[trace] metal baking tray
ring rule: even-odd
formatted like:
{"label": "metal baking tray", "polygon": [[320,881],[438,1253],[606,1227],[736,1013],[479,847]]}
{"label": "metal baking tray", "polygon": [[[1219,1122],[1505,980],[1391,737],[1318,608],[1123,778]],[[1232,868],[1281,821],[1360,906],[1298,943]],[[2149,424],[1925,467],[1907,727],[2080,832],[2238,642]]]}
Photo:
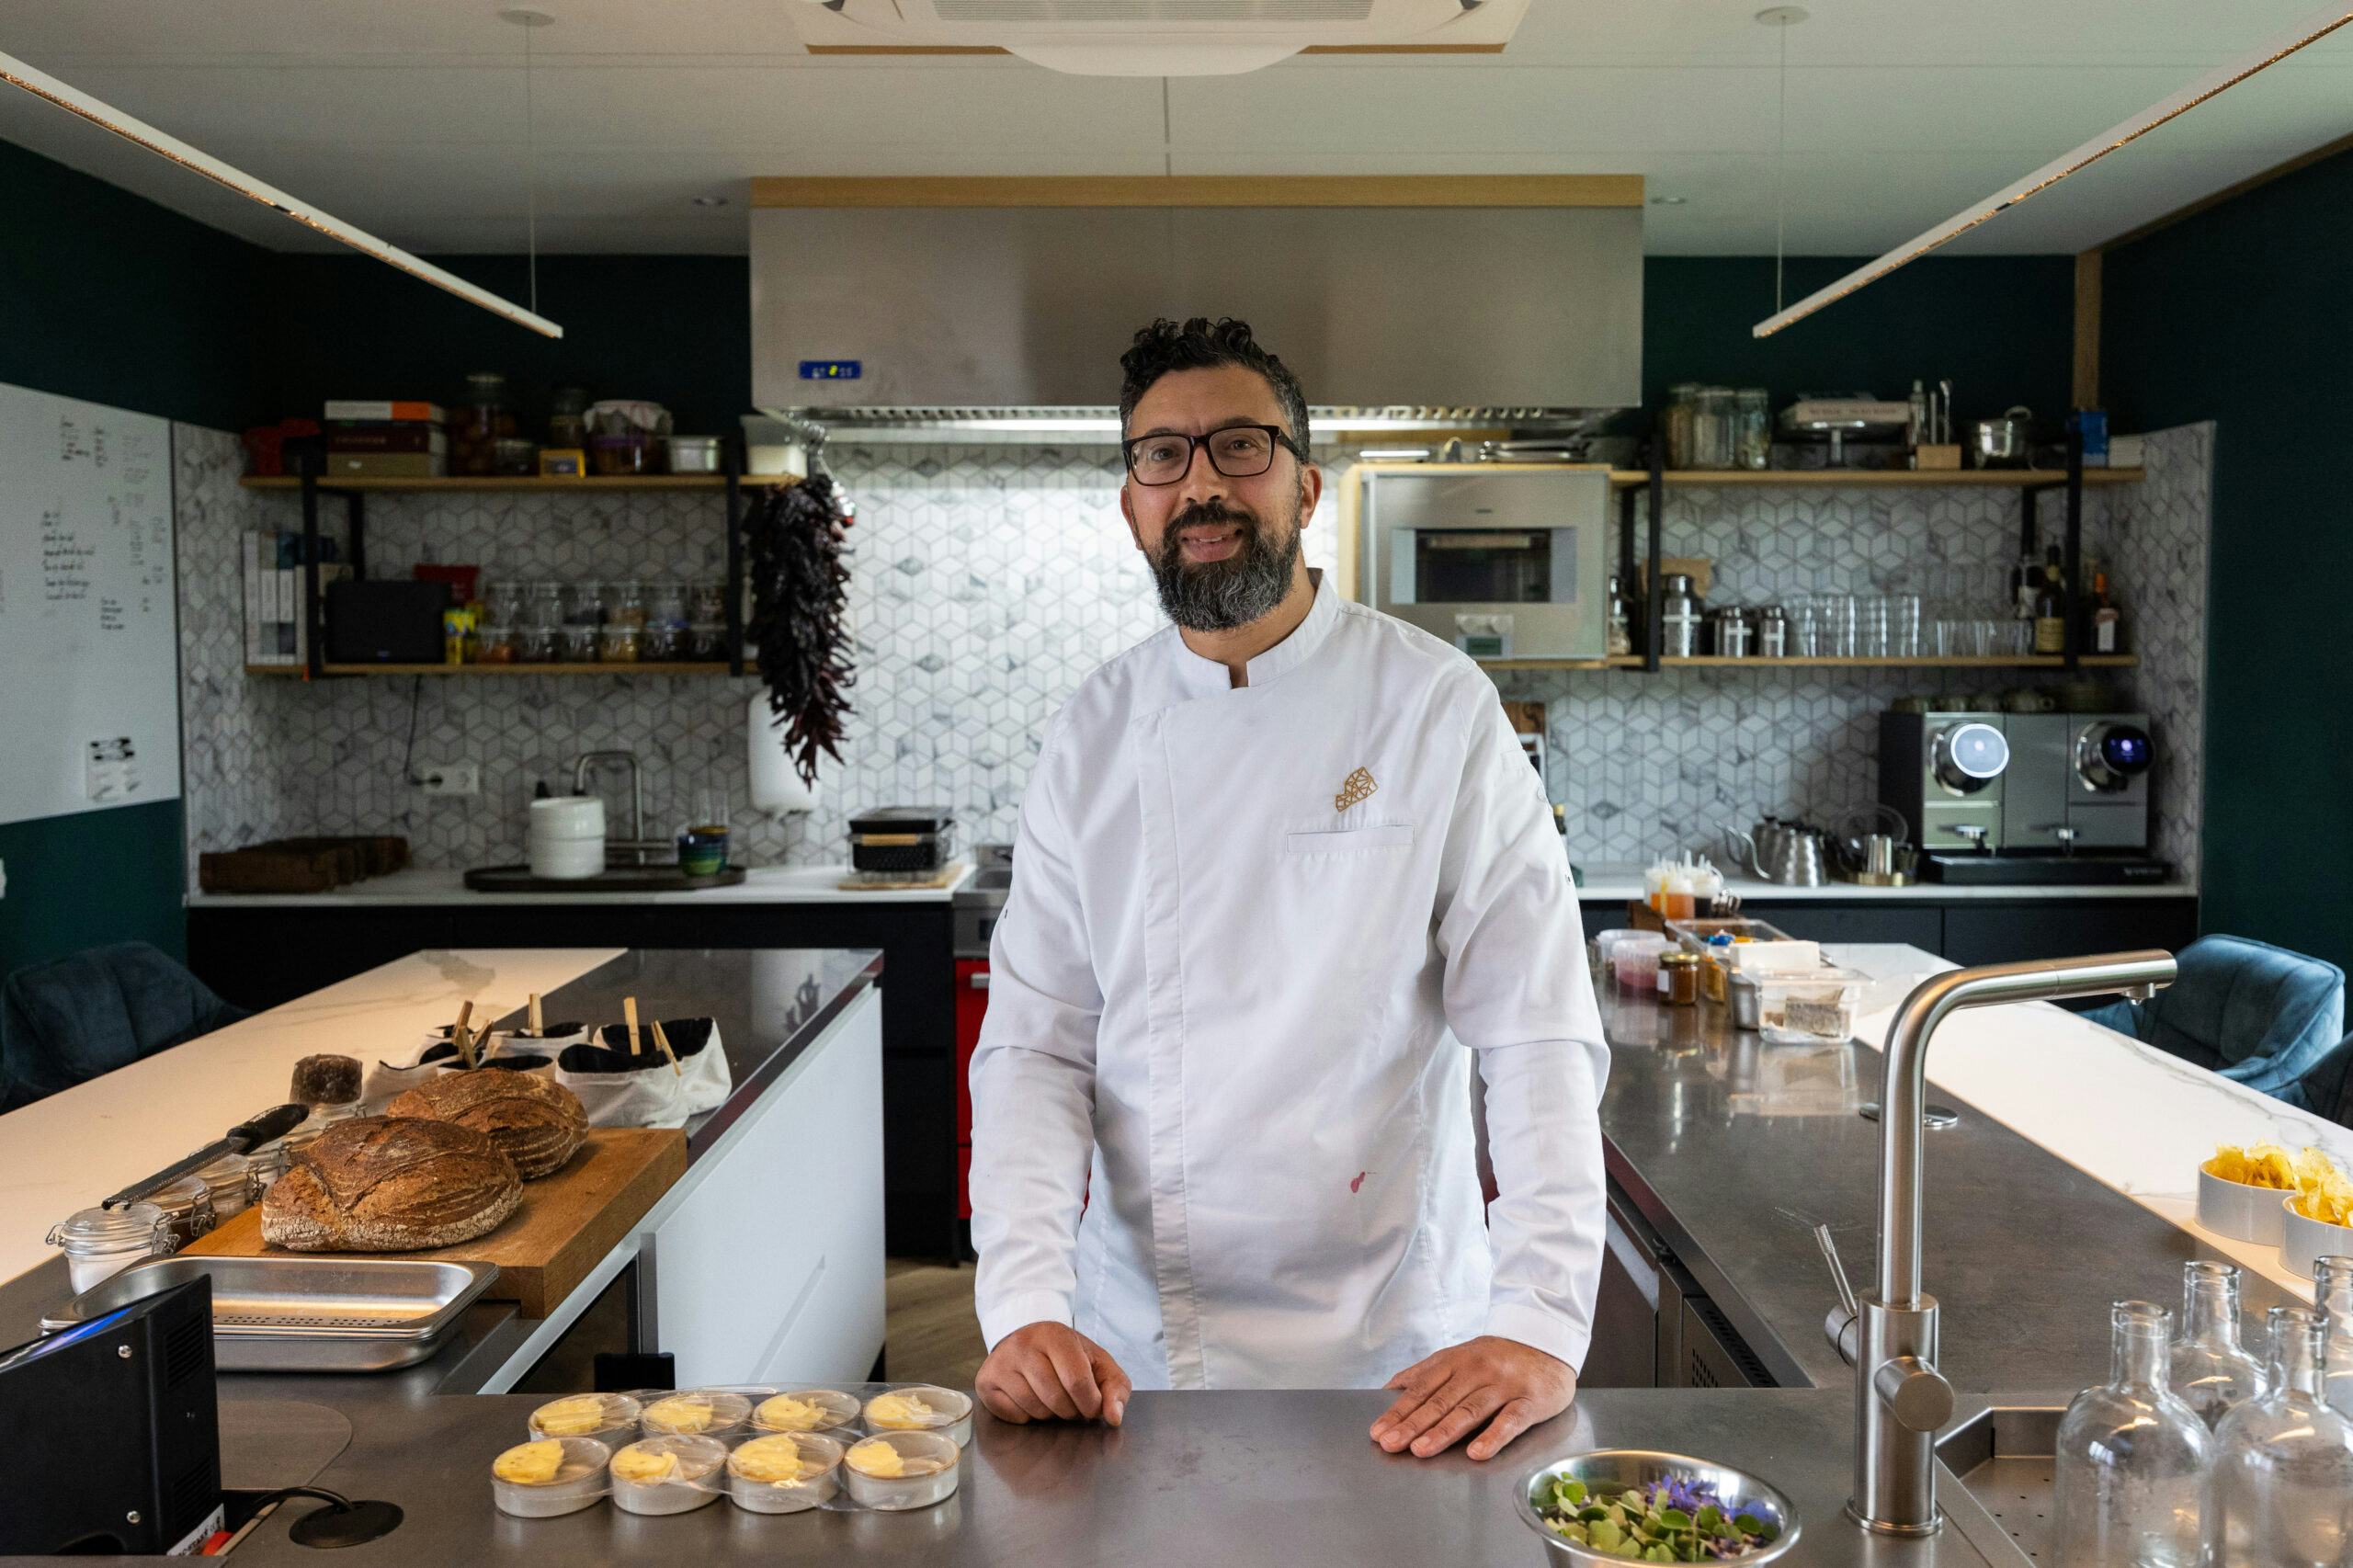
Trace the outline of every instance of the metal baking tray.
{"label": "metal baking tray", "polygon": [[43,1318],[44,1332],[65,1330],[204,1274],[211,1280],[216,1368],[224,1370],[376,1372],[413,1364],[432,1356],[463,1312],[496,1278],[495,1265],[390,1258],[202,1256],[183,1254],[134,1263]]}

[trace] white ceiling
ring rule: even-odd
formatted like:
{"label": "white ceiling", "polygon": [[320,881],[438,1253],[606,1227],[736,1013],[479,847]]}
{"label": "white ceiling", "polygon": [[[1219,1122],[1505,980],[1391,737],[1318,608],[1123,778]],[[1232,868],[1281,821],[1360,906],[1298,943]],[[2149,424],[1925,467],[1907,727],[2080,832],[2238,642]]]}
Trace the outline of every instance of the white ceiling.
{"label": "white ceiling", "polygon": [[[1173,80],[1066,77],[1005,58],[813,58],[800,50],[787,0],[530,0],[558,23],[533,30],[540,247],[552,251],[732,252],[745,249],[745,180],[758,175],[1635,172],[1685,204],[1649,208],[1647,248],[1655,255],[1770,253],[1781,187],[1790,254],[1865,255],[1902,241],[2308,14],[2314,0],[1815,0],[1812,19],[1788,32],[1786,161],[1776,155],[1781,33],[1753,22],[1754,0],[1540,0],[1504,54],[1474,57],[1304,57],[1250,75]],[[394,243],[426,254],[522,250],[527,164],[521,29],[499,21],[492,0],[0,0],[0,48]],[[2353,131],[2353,28],[2347,28],[1963,239],[1960,252],[2072,252]],[[0,136],[274,248],[326,248],[317,237],[23,94],[0,89]]]}

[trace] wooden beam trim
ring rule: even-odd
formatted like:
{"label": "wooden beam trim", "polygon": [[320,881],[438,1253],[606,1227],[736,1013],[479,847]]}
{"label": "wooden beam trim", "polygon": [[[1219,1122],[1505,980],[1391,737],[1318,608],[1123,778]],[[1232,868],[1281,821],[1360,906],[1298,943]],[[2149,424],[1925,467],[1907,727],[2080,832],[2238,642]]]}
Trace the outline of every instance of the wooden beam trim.
{"label": "wooden beam trim", "polygon": [[2100,408],[2100,369],[2103,252],[2097,247],[2077,254],[2075,273],[2073,368],[2073,406],[2081,409]]}
{"label": "wooden beam trim", "polygon": [[761,176],[751,181],[753,208],[881,208],[1150,207],[1638,208],[1643,204],[1643,176],[1568,175],[1564,176],[1207,176],[830,177],[826,176]]}

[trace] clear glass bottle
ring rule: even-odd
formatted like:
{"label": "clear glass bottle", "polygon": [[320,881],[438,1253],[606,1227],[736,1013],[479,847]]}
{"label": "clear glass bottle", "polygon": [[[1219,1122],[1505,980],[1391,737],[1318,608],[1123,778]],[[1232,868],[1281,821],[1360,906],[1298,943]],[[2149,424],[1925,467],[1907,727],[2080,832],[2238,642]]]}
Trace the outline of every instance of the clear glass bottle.
{"label": "clear glass bottle", "polygon": [[2320,1312],[2300,1306],[2271,1309],[2270,1392],[2234,1409],[2217,1431],[2206,1537],[2211,1568],[2317,1568],[2353,1561],[2353,1422],[2325,1404],[2320,1397],[2326,1328]]}
{"label": "clear glass bottle", "polygon": [[2340,1414],[2353,1419],[2353,1257],[2324,1255],[2314,1265],[2315,1307],[2323,1315],[2325,1331],[2322,1390],[2324,1401]]}
{"label": "clear glass bottle", "polygon": [[2241,1271],[2234,1265],[2210,1260],[2196,1260],[2184,1264],[2184,1297],[2180,1335],[2170,1347],[2169,1365],[2171,1390],[2196,1412],[2211,1431],[2234,1406],[2262,1394],[2267,1386],[2262,1364],[2243,1347],[2241,1336]]}
{"label": "clear glass bottle", "polygon": [[2200,1518],[2205,1468],[2215,1439],[2195,1413],[2166,1387],[2171,1312],[2150,1302],[2127,1301],[2112,1306],[2113,1355],[2111,1381],[2078,1394],[2062,1421],[2057,1438],[2055,1562],[2068,1568],[2200,1568],[2202,1547]]}

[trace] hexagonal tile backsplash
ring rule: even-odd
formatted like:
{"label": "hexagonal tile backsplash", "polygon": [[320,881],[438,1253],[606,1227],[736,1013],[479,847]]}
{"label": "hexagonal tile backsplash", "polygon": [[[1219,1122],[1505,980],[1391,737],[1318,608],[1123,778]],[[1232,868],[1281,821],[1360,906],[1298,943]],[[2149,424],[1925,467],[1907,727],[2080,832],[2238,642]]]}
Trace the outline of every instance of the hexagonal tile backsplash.
{"label": "hexagonal tile backsplash", "polygon": [[[295,498],[242,490],[234,437],[184,426],[176,430],[188,854],[282,834],[391,832],[407,835],[418,864],[457,868],[520,858],[525,805],[538,782],[568,789],[574,757],[593,748],[631,747],[643,761],[649,833],[667,834],[699,787],[729,790],[739,858],[756,864],[838,862],[850,812],[883,803],[949,803],[962,842],[1007,838],[1042,724],[1090,669],[1163,624],[1147,574],[1116,510],[1116,460],[1105,450],[956,446],[836,449],[831,462],[858,502],[850,605],[858,672],[843,765],[823,774],[818,812],[776,823],[749,811],[745,715],[756,681],[641,676],[303,681],[243,675],[237,540],[244,529],[300,527]],[[1503,694],[1547,700],[1552,796],[1569,805],[1572,852],[1582,860],[1625,860],[1713,840],[1715,824],[1770,812],[1825,813],[1873,795],[1876,712],[1907,691],[1983,688],[1954,672],[1696,671],[1512,674]],[[1676,491],[1665,532],[1666,552],[1713,558],[1716,602],[1756,603],[1827,590],[1984,596],[1995,592],[2018,539],[2018,497],[2008,491]],[[2086,548],[2111,563],[2143,664],[2126,687],[2157,715],[2163,852],[2194,868],[2210,426],[2152,439],[2148,483],[2094,497]],[[379,573],[424,558],[480,562],[490,578],[697,580],[723,576],[722,512],[715,495],[370,496],[368,554]],[[481,796],[429,799],[404,780],[413,765],[472,761],[482,767]],[[1306,544],[1311,564],[1329,564],[1335,542],[1329,495]],[[1324,453],[1333,473],[1351,454]]]}

